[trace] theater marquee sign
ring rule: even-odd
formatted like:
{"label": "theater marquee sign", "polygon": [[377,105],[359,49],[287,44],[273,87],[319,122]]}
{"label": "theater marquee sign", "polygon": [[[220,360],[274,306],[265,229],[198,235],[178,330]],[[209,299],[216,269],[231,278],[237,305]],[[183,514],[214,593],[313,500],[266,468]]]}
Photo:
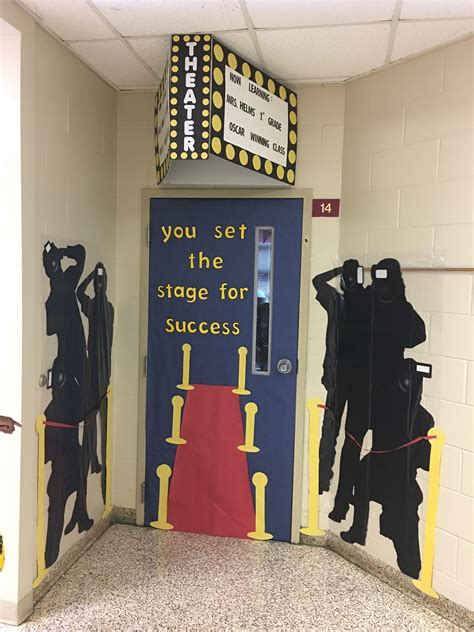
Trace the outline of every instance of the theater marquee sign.
{"label": "theater marquee sign", "polygon": [[[173,35],[171,45],[169,83],[169,160],[206,160],[212,154],[243,167],[291,185],[295,183],[297,132],[297,98],[296,94],[222,45],[210,35]],[[157,178],[159,183],[167,174],[162,162],[163,126],[159,114],[155,120],[156,134]],[[160,89],[161,102],[166,92],[163,83]],[[167,112],[162,102],[161,112]],[[158,129],[162,131],[158,143]]]}

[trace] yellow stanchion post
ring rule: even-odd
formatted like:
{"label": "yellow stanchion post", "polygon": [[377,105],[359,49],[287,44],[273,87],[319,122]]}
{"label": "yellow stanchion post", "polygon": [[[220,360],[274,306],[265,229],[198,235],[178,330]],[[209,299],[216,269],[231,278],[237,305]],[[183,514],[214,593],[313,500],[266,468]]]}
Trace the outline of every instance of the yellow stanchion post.
{"label": "yellow stanchion post", "polygon": [[242,346],[238,348],[239,361],[238,376],[238,387],[231,392],[240,395],[247,395],[251,392],[245,388],[246,384],[246,360],[248,351],[246,347]]}
{"label": "yellow stanchion post", "polygon": [[309,491],[308,526],[300,529],[302,534],[314,536],[322,536],[327,533],[319,528],[319,454],[320,432],[320,405],[323,403],[317,399],[311,399],[307,406],[310,414],[309,421]]}
{"label": "yellow stanchion post", "polygon": [[255,418],[256,414],[258,411],[258,407],[254,402],[250,402],[245,405],[246,418],[245,441],[244,445],[239,445],[238,448],[239,450],[250,453],[255,453],[260,451],[260,449],[254,445],[254,440]]}
{"label": "yellow stanchion post", "polygon": [[180,436],[181,418],[181,413],[184,403],[183,397],[177,395],[172,398],[173,415],[172,418],[172,436],[165,439],[167,442],[172,444],[179,445],[183,445],[188,442]]}
{"label": "yellow stanchion post", "polygon": [[252,539],[259,540],[269,540],[273,538],[273,535],[265,531],[265,488],[268,482],[268,477],[262,472],[257,472],[252,476],[252,481],[255,487],[256,522],[255,527],[255,531],[247,533],[247,536]]}
{"label": "yellow stanchion post", "polygon": [[35,429],[38,435],[38,451],[37,474],[37,576],[33,583],[34,589],[40,585],[47,573],[45,565],[45,509],[44,505],[45,485],[45,425],[46,417],[42,414],[37,417]]}
{"label": "yellow stanchion post", "polygon": [[438,504],[440,471],[442,449],[445,442],[445,436],[442,430],[438,428],[431,428],[429,434],[435,438],[429,440],[431,444],[429,471],[429,475],[426,518],[424,536],[423,556],[420,579],[416,579],[412,580],[413,584],[421,591],[427,595],[437,599],[440,598],[438,594],[432,587],[432,581],[434,558],[435,536],[436,521]]}
{"label": "yellow stanchion post", "polygon": [[106,518],[111,512],[113,507],[111,497],[111,482],[112,460],[112,413],[112,388],[109,386],[107,390],[107,412],[106,441],[106,484],[105,505],[102,518]]}
{"label": "yellow stanchion post", "polygon": [[182,382],[181,384],[177,385],[177,388],[184,390],[193,390],[194,386],[190,385],[189,381],[190,379],[190,364],[191,346],[188,342],[182,345],[183,357]]}
{"label": "yellow stanchion post", "polygon": [[159,479],[159,501],[157,521],[151,522],[150,526],[154,528],[165,530],[169,530],[175,527],[167,521],[168,505],[169,479],[170,479],[172,471],[170,466],[166,464],[162,464],[156,468],[156,473]]}
{"label": "yellow stanchion post", "polygon": [[3,537],[4,536],[0,535],[0,571],[2,571],[4,566],[5,560],[5,551],[3,541]]}

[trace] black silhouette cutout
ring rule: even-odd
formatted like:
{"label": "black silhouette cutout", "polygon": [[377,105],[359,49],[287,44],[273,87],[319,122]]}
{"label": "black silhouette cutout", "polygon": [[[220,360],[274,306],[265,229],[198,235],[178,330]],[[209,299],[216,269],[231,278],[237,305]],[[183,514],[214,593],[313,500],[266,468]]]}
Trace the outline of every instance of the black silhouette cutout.
{"label": "black silhouette cutout", "polygon": [[[64,516],[67,499],[72,493],[77,492],[78,521],[80,531],[89,529],[93,523],[87,514],[86,491],[80,483],[81,455],[78,432],[79,423],[84,419],[87,383],[87,362],[85,336],[76,298],[76,288],[84,267],[86,253],[84,247],[80,245],[57,248],[54,243],[47,242],[43,252],[43,265],[50,282],[50,294],[46,302],[47,335],[56,335],[58,343],[57,355],[53,363],[52,374],[52,399],[44,413],[47,421],[68,426],[64,427],[47,425],[45,431],[45,462],[51,461],[52,472],[48,484],[49,510],[45,560],[47,568],[57,560],[64,522]],[[63,269],[62,262],[65,256],[76,263]]]}
{"label": "black silhouette cutout", "polygon": [[[353,525],[340,535],[348,542],[365,543],[370,499],[383,505],[380,523],[381,533],[393,541],[400,569],[411,577],[417,577],[420,569],[418,534],[418,507],[423,498],[416,480],[417,468],[428,469],[430,446],[425,440],[393,452],[369,453],[360,461],[361,447],[368,430],[372,430],[373,451],[390,451],[426,434],[433,423],[431,415],[420,405],[422,377],[427,374],[418,372],[414,361],[404,359],[404,351],[423,342],[426,338],[424,322],[405,298],[405,288],[399,263],[394,259],[384,259],[371,268],[372,284],[364,290],[358,261],[347,260],[343,266],[319,275],[313,279],[317,299],[328,313],[328,321],[322,383],[328,391],[320,447],[320,494],[328,490],[333,473],[336,443],[343,413],[346,408],[345,438],[340,457],[339,478],[333,509],[328,516],[332,521],[341,522],[346,516],[351,503],[355,505]],[[327,283],[340,273],[342,294]]]}
{"label": "black silhouette cutout", "polygon": [[[88,320],[89,326],[88,342],[87,346],[89,359],[90,375],[88,416],[85,425],[86,434],[84,441],[88,448],[88,457],[90,457],[92,472],[102,472],[101,481],[102,495],[105,503],[106,483],[107,402],[106,396],[111,376],[111,356],[113,337],[114,309],[107,296],[107,275],[106,268],[102,263],[98,263],[95,268],[80,285],[77,292],[78,299],[83,313]],[[97,456],[97,433],[95,420],[99,411],[101,427],[101,468]],[[93,280],[95,298],[90,298],[85,292]]]}
{"label": "black silhouette cutout", "polygon": [[[68,533],[78,526],[79,532],[90,529],[94,522],[87,513],[87,487],[89,468],[94,473],[102,472],[102,494],[105,500],[106,467],[105,462],[107,415],[106,393],[110,381],[114,310],[106,295],[107,277],[105,267],[100,262],[77,289],[84,267],[86,254],[84,247],[80,245],[57,248],[54,243],[46,242],[43,253],[44,269],[50,280],[50,294],[46,302],[47,335],[57,335],[58,349],[52,370],[52,399],[45,411],[46,423],[45,438],[46,462],[51,461],[52,471],[48,484],[49,512],[45,559],[47,568],[57,560],[64,523],[66,502],[70,495],[78,492],[71,518],[64,531]],[[101,466],[97,457],[97,415],[100,410],[101,422]],[[79,309],[78,298],[89,325],[87,350],[82,320]],[[96,296],[89,298],[84,292],[93,279]],[[62,261],[66,256],[76,263],[63,268]],[[79,441],[79,425],[84,420],[82,447]]]}
{"label": "black silhouette cutout", "polygon": [[[360,381],[361,371],[364,367],[364,357],[369,341],[367,337],[363,341],[364,327],[368,330],[364,313],[364,289],[362,285],[362,279],[357,276],[362,271],[357,260],[347,260],[342,266],[316,276],[313,280],[317,300],[327,312],[328,320],[326,335],[326,353],[324,358],[322,383],[327,390],[326,405],[323,422],[319,456],[320,460],[319,492],[328,491],[333,472],[337,438],[340,430],[341,420],[349,395],[349,390],[356,391],[358,387],[354,381]],[[341,274],[341,284],[342,294],[328,283],[333,279]]]}
{"label": "black silhouette cutout", "polygon": [[353,496],[353,490],[360,457],[360,449],[357,444],[362,444],[365,434],[373,425],[373,419],[385,415],[386,397],[397,377],[406,348],[412,348],[426,339],[424,322],[407,301],[399,263],[393,259],[385,259],[371,268],[372,285],[367,288],[364,295],[367,308],[361,311],[369,316],[369,338],[368,353],[363,356],[368,359],[368,364],[362,368],[348,405],[346,431],[355,437],[357,443],[346,436],[341,453],[338,488],[336,493],[333,511],[329,515],[330,519],[339,522],[345,518]]}
{"label": "black silhouette cutout", "polygon": [[360,463],[355,490],[353,523],[349,530],[340,534],[346,542],[365,544],[369,511],[369,503],[372,499],[383,507],[380,519],[380,533],[393,541],[400,570],[411,577],[418,578],[421,566],[418,536],[418,507],[424,497],[416,480],[417,468],[429,470],[430,444],[425,440],[401,448],[418,437],[426,437],[434,424],[433,418],[421,405],[423,374],[417,372],[417,364],[413,359],[403,360],[398,378],[385,393],[386,398],[384,415],[374,419],[372,453],[367,454]]}

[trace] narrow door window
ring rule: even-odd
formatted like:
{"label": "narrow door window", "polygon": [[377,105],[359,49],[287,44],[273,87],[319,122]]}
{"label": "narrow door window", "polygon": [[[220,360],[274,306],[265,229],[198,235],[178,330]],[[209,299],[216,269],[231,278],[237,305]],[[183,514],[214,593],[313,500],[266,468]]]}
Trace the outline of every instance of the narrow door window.
{"label": "narrow door window", "polygon": [[270,375],[271,343],[272,297],[273,257],[274,235],[274,227],[257,227],[255,243],[255,278],[253,348],[253,374]]}

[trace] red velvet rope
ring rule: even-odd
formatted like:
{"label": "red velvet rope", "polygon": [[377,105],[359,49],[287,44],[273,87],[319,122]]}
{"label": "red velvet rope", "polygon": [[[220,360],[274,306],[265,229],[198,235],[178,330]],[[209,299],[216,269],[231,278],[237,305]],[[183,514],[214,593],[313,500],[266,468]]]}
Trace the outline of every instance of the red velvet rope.
{"label": "red velvet rope", "polygon": [[[366,449],[367,453],[376,454],[385,454],[394,452],[408,447],[416,444],[424,440],[429,440],[438,438],[436,436],[428,435],[418,437],[406,443],[391,449],[383,450],[367,450]],[[345,432],[357,446],[362,450],[363,448],[362,446],[352,434],[347,431]],[[326,410],[330,410],[329,407],[323,404],[318,404],[318,408],[319,407]]]}
{"label": "red velvet rope", "polygon": [[[420,442],[421,441],[426,440],[437,439],[437,435],[433,436],[427,435],[429,436],[421,436],[414,439],[400,446],[391,449],[383,450],[365,450],[369,453],[374,454],[385,454],[397,451],[405,448]],[[363,449],[362,446],[352,434],[346,431],[346,433],[354,442],[361,449]]]}
{"label": "red velvet rope", "polygon": [[[70,429],[78,429],[80,424],[76,425],[66,424],[64,423],[45,420],[43,423],[46,427],[52,427]],[[91,424],[96,422],[96,418],[95,418],[86,423],[84,423],[84,428],[90,425]]]}
{"label": "red velvet rope", "polygon": [[[61,422],[57,422],[45,420],[43,423],[46,427],[52,427],[68,429],[78,429],[79,425],[75,425],[67,424]],[[90,413],[94,411],[98,412],[100,408],[100,404],[105,397],[108,397],[106,392],[101,398],[99,403],[88,411],[85,417],[87,417]],[[84,428],[97,421],[95,418],[89,421],[88,423],[84,423]]]}

